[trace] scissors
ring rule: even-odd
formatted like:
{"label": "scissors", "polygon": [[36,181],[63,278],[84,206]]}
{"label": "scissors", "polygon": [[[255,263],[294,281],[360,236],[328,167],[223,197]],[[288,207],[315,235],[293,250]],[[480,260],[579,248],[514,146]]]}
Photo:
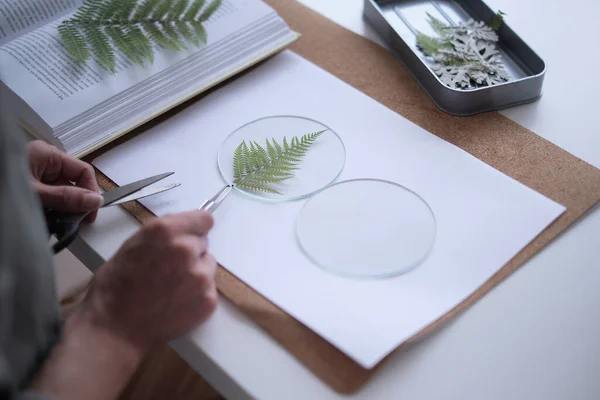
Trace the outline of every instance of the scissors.
{"label": "scissors", "polygon": [[[175,183],[164,186],[148,188],[151,185],[173,174],[173,172],[168,172],[147,178],[113,189],[102,194],[104,201],[101,208],[116,205],[150,196],[156,194],[161,193],[179,186],[179,183]],[[45,210],[45,216],[47,225],[50,235],[55,234],[57,241],[52,247],[54,254],[57,254],[72,243],[78,233],[80,224],[90,212],[76,214],[60,212],[53,210]],[[199,209],[213,213],[227,196],[233,188],[233,184],[228,184],[223,187],[212,197],[204,202]]]}
{"label": "scissors", "polygon": [[[140,180],[105,192],[102,195],[104,201],[101,208],[111,206],[146,197],[166,191],[174,188],[180,186],[179,182],[164,186],[148,188],[148,186],[172,175],[174,172],[167,172]],[[50,235],[55,235],[57,240],[52,247],[54,254],[58,253],[71,244],[77,235],[81,223],[90,212],[78,213],[67,213],[54,210],[44,210],[45,217],[48,230]]]}

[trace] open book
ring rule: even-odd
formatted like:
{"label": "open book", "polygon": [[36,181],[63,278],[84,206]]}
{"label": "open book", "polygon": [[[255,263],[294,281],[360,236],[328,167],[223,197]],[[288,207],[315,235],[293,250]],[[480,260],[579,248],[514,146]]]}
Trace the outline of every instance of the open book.
{"label": "open book", "polygon": [[198,47],[188,46],[187,50],[178,51],[154,47],[154,61],[141,66],[133,63],[116,50],[114,74],[103,68],[93,59],[79,65],[69,56],[57,30],[61,21],[73,15],[84,0],[12,0],[0,2],[0,78],[5,98],[25,129],[33,135],[55,144],[71,155],[81,157],[182,102],[198,94],[284,48],[298,37],[271,7],[259,0],[223,0],[221,5],[204,24],[208,41]]}

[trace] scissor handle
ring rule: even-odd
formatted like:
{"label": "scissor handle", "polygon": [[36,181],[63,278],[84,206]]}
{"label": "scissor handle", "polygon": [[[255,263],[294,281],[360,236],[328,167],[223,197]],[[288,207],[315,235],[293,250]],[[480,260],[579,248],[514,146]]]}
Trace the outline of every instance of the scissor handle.
{"label": "scissor handle", "polygon": [[[71,214],[67,214],[52,210],[45,210],[45,215],[48,231],[50,235],[54,234],[57,240],[57,242],[53,244],[52,249],[55,255],[70,245],[76,237],[79,230],[79,222],[77,217],[75,217]],[[84,217],[83,213],[80,217]]]}

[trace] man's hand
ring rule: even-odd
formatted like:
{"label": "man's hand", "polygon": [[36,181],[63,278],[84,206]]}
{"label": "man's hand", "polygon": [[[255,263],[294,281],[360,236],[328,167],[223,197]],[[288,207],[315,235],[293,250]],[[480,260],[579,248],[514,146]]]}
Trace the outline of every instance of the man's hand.
{"label": "man's hand", "polygon": [[159,218],[144,226],[121,247],[112,259],[98,270],[87,295],[75,313],[67,320],[62,341],[56,347],[38,375],[32,388],[57,399],[74,399],[99,400],[116,399],[139,365],[146,353],[155,345],[183,335],[206,320],[216,308],[217,294],[214,278],[217,263],[207,251],[207,234],[213,223],[212,215],[203,211],[192,211]]}
{"label": "man's hand", "polygon": [[144,227],[124,244],[112,259],[107,262],[97,273],[87,298],[82,307],[95,324],[120,334],[137,347],[144,351],[156,344],[180,336],[206,320],[216,307],[217,293],[214,278],[217,263],[207,251],[207,234],[213,223],[212,215],[203,211],[192,211],[158,218]]}
{"label": "man's hand", "polygon": [[29,158],[30,169],[33,177],[33,185],[44,207],[51,208],[55,210],[76,213],[93,211],[86,220],[91,222],[95,220],[98,208],[102,205],[102,201],[92,166],[82,161],[70,156],[51,145],[39,140],[30,142],[27,147]]}

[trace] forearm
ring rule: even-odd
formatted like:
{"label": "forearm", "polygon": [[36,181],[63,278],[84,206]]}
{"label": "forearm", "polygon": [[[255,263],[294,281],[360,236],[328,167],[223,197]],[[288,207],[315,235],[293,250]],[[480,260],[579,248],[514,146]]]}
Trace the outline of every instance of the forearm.
{"label": "forearm", "polygon": [[134,346],[115,333],[95,324],[83,313],[76,313],[67,321],[63,338],[53,351],[51,355],[34,381],[32,389],[48,395],[54,400],[78,400],[82,399],[91,400],[111,400],[117,398],[141,362],[144,352]]}

